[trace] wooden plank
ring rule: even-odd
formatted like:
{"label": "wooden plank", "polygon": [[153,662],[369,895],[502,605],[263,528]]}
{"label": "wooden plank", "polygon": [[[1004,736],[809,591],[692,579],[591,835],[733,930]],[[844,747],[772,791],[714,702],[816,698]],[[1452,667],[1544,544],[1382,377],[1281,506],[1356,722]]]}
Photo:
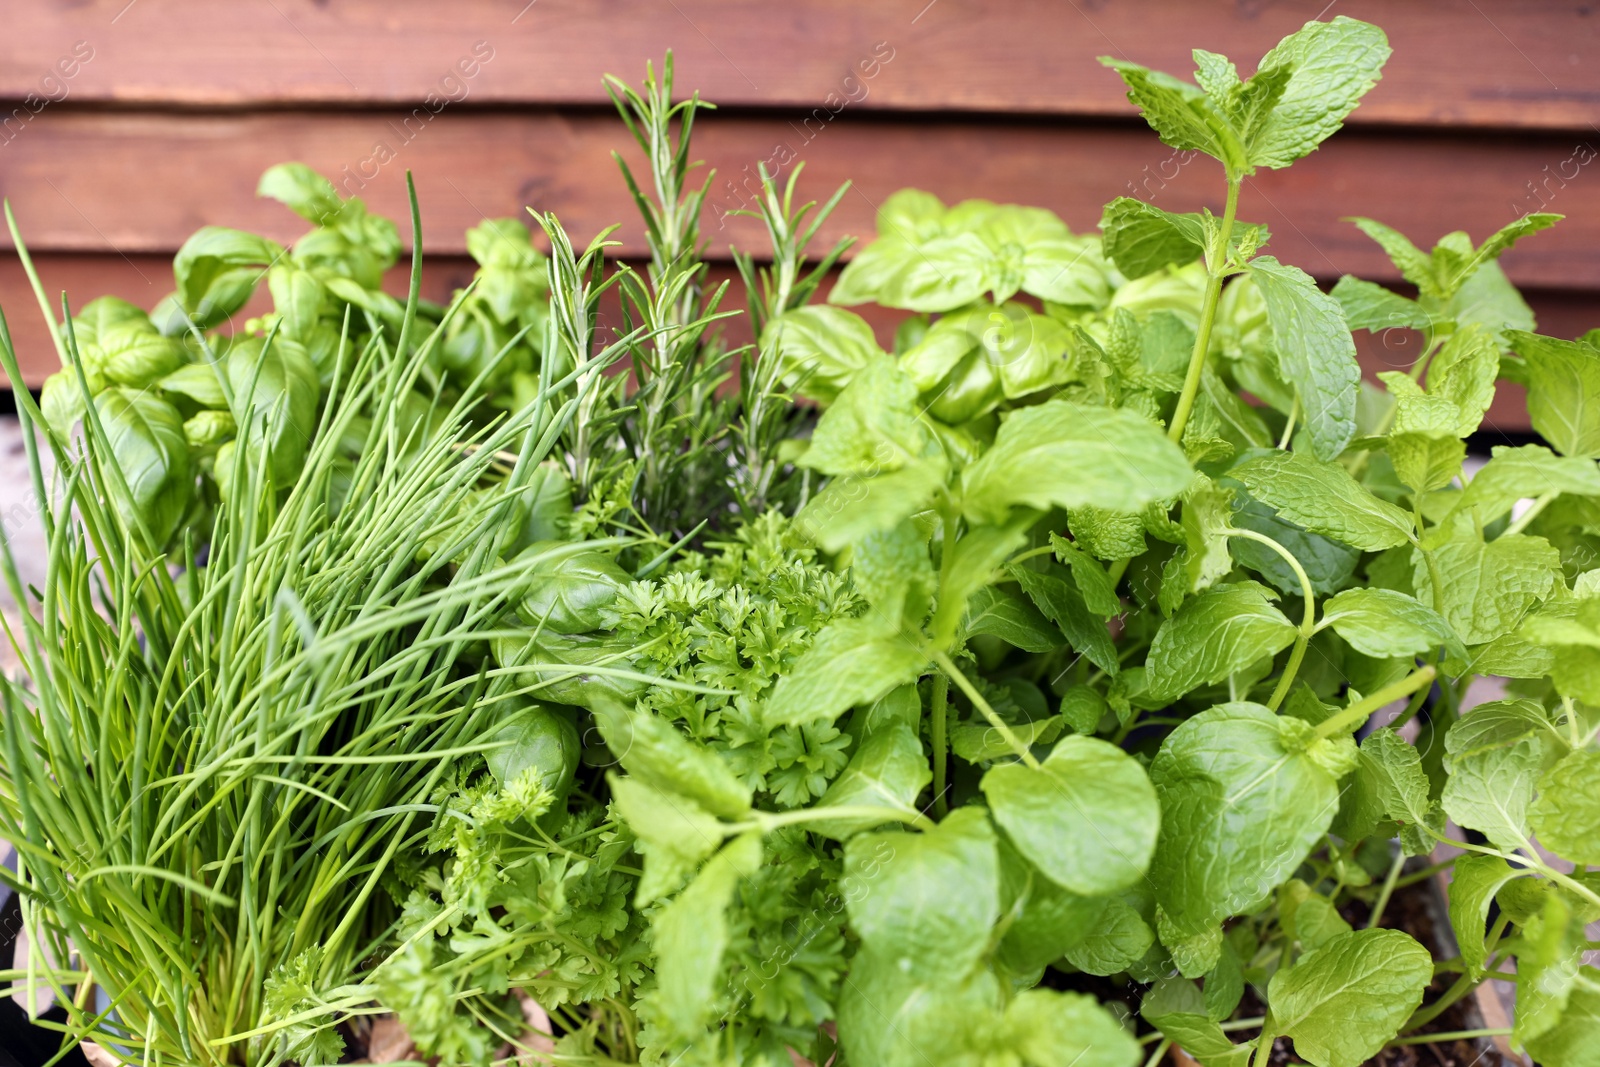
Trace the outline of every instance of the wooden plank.
{"label": "wooden plank", "polygon": [[[599,80],[608,71],[636,81],[646,61],[675,48],[682,85],[726,106],[822,108],[831,94],[853,108],[1116,116],[1131,114],[1114,77],[1094,61],[1109,53],[1187,76],[1192,46],[1232,54],[1244,70],[1286,33],[1325,13],[1367,18],[1386,27],[1396,52],[1384,81],[1356,114],[1355,122],[1592,130],[1600,100],[1600,23],[1589,6],[1553,0],[1416,0],[1403,4],[1347,0],[1330,12],[1324,0],[1264,4],[1200,0],[1124,0],[1063,4],[1056,0],[814,0],[778,5],[736,0],[454,0],[447,4],[385,0],[281,0],[259,4],[219,4],[205,0],[90,0],[73,4],[12,4],[0,45],[0,96],[205,106],[418,101],[430,92],[475,103],[605,103]],[[73,67],[72,48],[80,40],[93,59]],[[46,81],[64,56],[75,76]],[[462,59],[474,75],[449,80]]]}
{"label": "wooden plank", "polygon": [[[99,295],[115,295],[149,308],[170,286],[167,257],[144,255],[125,258],[113,255],[46,255],[35,257],[43,282],[49,293],[67,292],[76,307]],[[14,253],[0,255],[0,307],[5,311],[28,385],[36,387],[59,366],[49,334]],[[1527,294],[1543,332],[1562,337],[1576,337],[1599,323],[1592,293],[1534,291]],[[1417,335],[1396,331],[1382,339],[1363,332],[1356,335],[1362,364],[1369,378],[1381,370],[1408,369],[1416,357]],[[470,280],[474,264],[461,256],[430,256],[424,267],[424,296],[441,301]],[[1529,428],[1521,389],[1502,382],[1484,428],[1506,433],[1525,433]],[[891,347],[894,330],[906,313],[868,306],[858,309],[869,320],[883,345]],[[714,268],[714,280],[733,279],[725,308],[744,308],[744,293],[736,275],[727,265]],[[744,345],[751,339],[743,318],[729,321],[726,337],[732,346]],[[404,295],[405,271],[396,268],[387,279],[387,288],[397,296]],[[240,317],[261,313],[270,306],[260,293]],[[606,315],[616,320],[614,307]]]}
{"label": "wooden plank", "polygon": [[[644,234],[609,154],[627,141],[620,123],[597,113],[449,113],[409,127],[403,112],[219,114],[63,112],[46,116],[0,152],[0,194],[10,198],[30,245],[41,251],[170,252],[202,224],[230,225],[290,241],[305,225],[282,206],[253,196],[259,174],[273,162],[300,158],[392,218],[405,218],[404,170],[416,172],[428,248],[455,254],[464,250],[463,232],[484,217],[523,215],[523,205],[554,211],[579,241],[621,221],[622,255],[639,256]],[[1203,157],[1187,163],[1144,130],[1096,125],[938,121],[922,123],[847,113],[828,125],[714,115],[697,128],[696,154],[717,169],[705,224],[713,255],[725,256],[729,243],[759,251],[766,244],[758,222],[728,213],[749,204],[757,162],[805,164],[804,192],[824,196],[848,179],[854,186],[824,230],[823,240],[873,233],[875,208],[896,189],[917,184],[951,201],[972,196],[1051,207],[1078,231],[1092,231],[1107,199],[1130,193],[1172,210],[1220,209],[1220,168]],[[1274,254],[1325,278],[1348,272],[1381,279],[1396,277],[1387,257],[1343,219],[1354,214],[1380,218],[1426,244],[1465,224],[1480,238],[1527,210],[1547,207],[1570,216],[1561,226],[1524,241],[1504,259],[1514,281],[1533,288],[1600,288],[1600,183],[1567,136],[1349,131],[1289,170],[1261,173],[1246,185],[1241,216],[1272,227]]]}

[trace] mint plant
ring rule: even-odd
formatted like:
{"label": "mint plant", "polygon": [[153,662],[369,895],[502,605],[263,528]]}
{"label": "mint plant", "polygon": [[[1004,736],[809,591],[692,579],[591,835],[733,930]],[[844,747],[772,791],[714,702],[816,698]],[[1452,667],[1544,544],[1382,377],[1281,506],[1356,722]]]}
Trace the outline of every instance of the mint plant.
{"label": "mint plant", "polygon": [[[1531,214],[1478,242],[1456,232],[1426,252],[1380,222],[1353,220],[1388,253],[1415,296],[1347,276],[1328,291],[1270,254],[1267,228],[1236,217],[1243,180],[1315,151],[1378,79],[1390,49],[1378,28],[1342,16],[1290,34],[1245,79],[1227,58],[1197,50],[1195,82],[1108,60],[1163,141],[1221,164],[1222,216],[1112,200],[1094,236],[1035,208],[898,192],[823,304],[812,301],[847,244],[810,258],[821,208],[763,174],[770,267],[741,252],[755,345],[731,352],[717,334],[723,291],[708,290],[689,147],[700,100],[672,101],[671,66],[613,94],[650,167],[623,177],[645,217],[652,255],[639,269],[607,262],[607,231],[584,246],[544,213],[548,259],[510,222],[473,231],[480,276],[445,309],[363,288],[390,246],[380,225],[291,166],[263,184],[318,226],[287,255],[245,235],[191,241],[176,300],[155,315],[102,302],[61,321],[65,367],[43,405],[65,492],[49,515],[52,575],[20,640],[29,678],[5,683],[0,831],[19,843],[31,934],[68,965],[38,971],[70,1008],[64,1032],[148,1064],[335,1064],[363,1016],[393,1011],[424,1055],[443,1063],[813,1064],[1133,1067],[1180,1048],[1207,1067],[1263,1067],[1278,1048],[1318,1067],[1353,1067],[1405,1044],[1504,1036],[1549,1067],[1583,1067],[1600,1045],[1600,971],[1583,963],[1600,889],[1600,337],[1544,338],[1496,258],[1558,219]],[[1540,444],[1498,448],[1480,468],[1465,458],[1501,379],[1523,384]],[[1396,899],[1447,867],[1455,954],[1396,925]],[[1401,329],[1421,337],[1414,365],[1363,381],[1351,331]],[[1491,976],[1518,988],[1510,1033],[1451,1029],[1461,1002]],[[214,330],[268,262],[275,312],[225,339]],[[887,348],[851,306],[869,301],[910,313]],[[624,298],[620,329],[601,323],[598,302],[614,285]],[[218,484],[208,538],[189,511]],[[1468,704],[1474,679],[1498,679],[1497,699]],[[520,995],[540,1006],[550,1030],[532,1034]]]}

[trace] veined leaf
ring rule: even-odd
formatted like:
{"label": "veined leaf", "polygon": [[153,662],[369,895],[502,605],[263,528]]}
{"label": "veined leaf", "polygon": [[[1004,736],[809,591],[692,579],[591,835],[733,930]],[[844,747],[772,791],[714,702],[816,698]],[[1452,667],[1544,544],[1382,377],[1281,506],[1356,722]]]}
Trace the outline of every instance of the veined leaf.
{"label": "veined leaf", "polygon": [[1333,460],[1341,454],[1354,435],[1360,368],[1356,361],[1354,342],[1338,301],[1320,291],[1310,276],[1267,255],[1252,260],[1247,269],[1264,299],[1283,378],[1296,386],[1314,452],[1322,460]]}
{"label": "veined leaf", "polygon": [[1148,662],[1148,698],[1168,703],[1199,686],[1220,682],[1230,674],[1286,647],[1294,638],[1295,626],[1268,601],[1266,588],[1254,582],[1237,582],[1212,587],[1188,600],[1173,617],[1164,622],[1152,642]]}
{"label": "veined leaf", "polygon": [[1318,1067],[1358,1067],[1381,1049],[1420,1004],[1434,970],[1430,953],[1407,934],[1394,929],[1368,929],[1339,935],[1287,968],[1275,973],[1269,985],[1270,1028],[1293,1039],[1296,1053]]}

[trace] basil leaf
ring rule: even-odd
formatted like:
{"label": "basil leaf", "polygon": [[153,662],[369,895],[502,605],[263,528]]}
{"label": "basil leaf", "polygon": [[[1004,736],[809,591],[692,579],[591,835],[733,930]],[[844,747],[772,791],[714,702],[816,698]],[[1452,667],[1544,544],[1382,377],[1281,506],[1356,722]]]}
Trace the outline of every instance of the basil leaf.
{"label": "basil leaf", "polygon": [[174,258],[173,267],[179,301],[196,326],[206,329],[217,325],[243,307],[270,266],[284,254],[283,248],[271,240],[241,231],[206,225],[185,241]]}
{"label": "basil leaf", "polygon": [[852,927],[869,951],[917,978],[956,982],[969,973],[986,950],[992,926],[999,916],[999,874],[995,835],[982,808],[961,808],[928,832],[859,834],[846,842],[842,885]]}
{"label": "basil leaf", "polygon": [[1330,461],[1341,454],[1354,435],[1360,369],[1356,360],[1355,346],[1338,301],[1320,291],[1310,276],[1267,255],[1252,260],[1247,269],[1264,301],[1283,378],[1296,386],[1312,448],[1318,458]]}
{"label": "basil leaf", "polygon": [[768,324],[761,340],[763,352],[773,353],[780,363],[780,374],[785,385],[802,395],[826,404],[832,403],[862,369],[874,362],[888,362],[887,356],[878,345],[870,327],[859,315],[826,305],[808,305],[782,313]]}
{"label": "basil leaf", "polygon": [[1146,694],[1151,701],[1170,703],[1198,686],[1217,683],[1263,657],[1279,652],[1293,641],[1297,629],[1269,602],[1266,588],[1249,581],[1218,585],[1189,599],[1172,617],[1163,622],[1150,646]]}
{"label": "basil leaf", "polygon": [[1001,426],[994,445],[963,473],[963,509],[973,522],[1000,522],[1011,506],[1022,505],[1038,508],[1095,506],[1129,513],[1150,502],[1175,498],[1189,483],[1192,473],[1182,451],[1151,422],[1128,410],[1089,407],[1063,401],[1052,401],[1013,412]]}
{"label": "basil leaf", "polygon": [[[917,814],[916,799],[933,778],[925,755],[914,730],[902,722],[895,722],[870,734],[817,804],[821,807],[852,805],[896,808],[911,816]],[[885,821],[871,816],[820,821],[810,824],[816,833],[842,840]]]}
{"label": "basil leaf", "polygon": [[517,604],[518,615],[530,625],[548,627],[561,634],[582,634],[600,629],[619,593],[633,579],[607,553],[569,542],[534,542],[523,551],[518,558],[538,558],[542,564],[531,576]]}
{"label": "basil leaf", "polygon": [[502,786],[508,786],[528,769],[537,770],[543,787],[558,798],[564,798],[570,790],[581,751],[580,739],[570,710],[558,710],[526,701],[506,718],[503,725],[488,737],[503,746],[484,752],[486,766]]}
{"label": "basil leaf", "polygon": [[287,489],[298,479],[315,428],[320,389],[317,371],[303,348],[295,342],[276,336],[268,346],[259,338],[249,338],[231,346],[226,357],[233,416],[240,429],[240,441],[246,449],[247,463],[253,470],[259,456],[265,452],[267,473],[276,489]]}
{"label": "basil leaf", "polygon": [[1116,746],[1095,738],[1072,735],[1060,741],[1038,770],[1019,764],[999,765],[985,773],[981,785],[994,817],[1022,854],[1059,886],[1083,895],[1107,894],[1130,887],[1144,877],[1155,845],[1160,813],[1155,792],[1142,766]]}
{"label": "basil leaf", "polygon": [[105,432],[109,448],[130,494],[126,496],[117,487],[109,494],[125,526],[137,532],[142,525],[154,542],[146,547],[156,553],[170,543],[189,507],[194,491],[194,477],[182,417],[175,407],[151,393],[110,387],[94,398],[97,417]]}
{"label": "basil leaf", "polygon": [[340,213],[343,202],[331,182],[303,163],[291,162],[273,166],[263,173],[255,195],[277,200],[308,221],[318,225],[327,225]]}
{"label": "basil leaf", "polygon": [[1318,1067],[1358,1067],[1379,1051],[1395,1035],[1418,1006],[1433,975],[1432,955],[1409,935],[1394,929],[1367,929],[1338,935],[1288,968],[1275,972],[1268,986],[1269,1029],[1293,1039],[1296,1054]]}
{"label": "basil leaf", "polygon": [[1274,452],[1251,458],[1228,471],[1226,476],[1243,484],[1252,496],[1276,510],[1279,516],[1306,529],[1364,550],[1375,551],[1404,544],[1410,539],[1414,521],[1401,509],[1372,495],[1341,466],[1299,452]]}

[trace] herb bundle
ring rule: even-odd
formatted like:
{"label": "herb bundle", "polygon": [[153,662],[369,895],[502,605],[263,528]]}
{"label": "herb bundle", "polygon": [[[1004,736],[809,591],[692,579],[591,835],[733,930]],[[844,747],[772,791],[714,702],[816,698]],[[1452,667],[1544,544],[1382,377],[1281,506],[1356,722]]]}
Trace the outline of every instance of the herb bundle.
{"label": "herb bundle", "polygon": [[[1285,37],[1245,79],[1226,57],[1197,50],[1195,82],[1108,60],[1162,141],[1222,165],[1223,213],[1177,214],[1122,197],[1087,236],[1040,209],[897,193],[822,305],[810,302],[846,246],[807,261],[821,211],[766,181],[770,268],[739,255],[757,345],[730,351],[716,331],[724,292],[708,288],[688,151],[699,100],[672,103],[671,66],[613,97],[650,163],[649,181],[623,174],[645,217],[653,255],[642,272],[607,264],[605,234],[580,251],[550,215],[548,261],[508,224],[478,231],[480,279],[443,309],[350,288],[303,239],[294,266],[332,295],[301,319],[281,275],[274,314],[225,342],[206,333],[270,249],[219,258],[135,333],[178,338],[151,392],[122,383],[105,311],[63,322],[64,374],[38,413],[58,462],[49,581],[20,636],[27,679],[6,684],[0,827],[17,842],[39,974],[71,1008],[65,1030],[140,1064],[333,1064],[353,1017],[391,1010],[439,1063],[791,1064],[1128,1067],[1178,1046],[1207,1067],[1263,1066],[1280,1039],[1316,1067],[1348,1067],[1439,1034],[1437,1022],[1491,975],[1518,987],[1511,1040],[1551,1067],[1582,1067],[1600,1046],[1600,973],[1581,962],[1600,906],[1600,555],[1600,338],[1543,338],[1496,258],[1558,217],[1529,214],[1478,243],[1455,232],[1426,252],[1378,221],[1358,219],[1417,295],[1346,277],[1325,294],[1305,272],[1263,253],[1271,234],[1237,215],[1243,181],[1315,151],[1378,79],[1390,49],[1378,28],[1340,16]],[[1396,893],[1446,867],[1455,956],[1384,923]],[[1523,384],[1541,444],[1502,449],[1476,470],[1465,455],[1501,379]],[[235,445],[198,460],[168,378],[215,380]],[[1411,370],[1362,380],[1351,330],[1420,330],[1424,343]],[[296,393],[290,365],[336,328],[326,379]],[[849,306],[870,302],[909,313],[888,351]],[[336,199],[301,212],[348,244],[363,213]],[[209,534],[160,487],[211,492]],[[612,285],[623,294],[624,328],[601,330],[598,302]],[[1118,1011],[1108,978],[1137,988],[1138,1019]],[[1468,686],[1498,678],[1505,698],[1470,704]],[[549,1030],[530,1034],[519,993],[541,1006]]]}

